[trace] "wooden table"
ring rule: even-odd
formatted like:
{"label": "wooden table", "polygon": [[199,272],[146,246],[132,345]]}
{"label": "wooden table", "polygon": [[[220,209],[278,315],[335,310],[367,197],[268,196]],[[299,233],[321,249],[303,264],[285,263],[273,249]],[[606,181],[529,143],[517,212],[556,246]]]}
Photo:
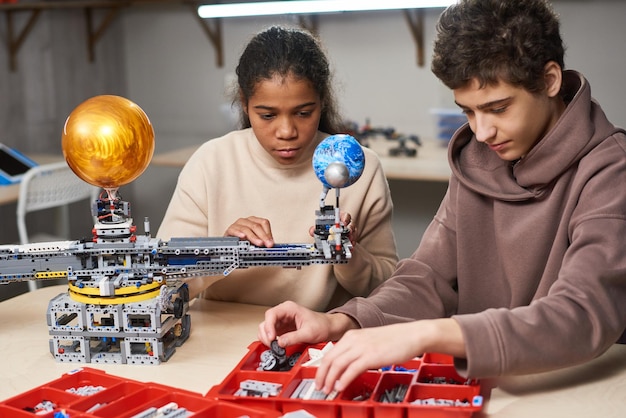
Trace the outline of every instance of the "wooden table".
{"label": "wooden table", "polygon": [[[388,150],[398,144],[394,142],[378,138],[369,141],[369,147],[378,153],[387,178],[402,180],[420,180],[425,181],[448,182],[451,172],[447,158],[447,148],[442,142],[433,140],[424,140],[422,146],[417,148],[417,156],[411,157],[402,155],[393,157],[389,156]],[[155,154],[151,161],[151,165],[169,167],[182,167],[200,145],[194,145],[167,152]],[[415,148],[412,143],[406,146]]]}
{"label": "wooden table", "polygon": [[150,366],[86,363],[57,363],[49,351],[46,312],[49,300],[68,289],[66,285],[38,289],[0,303],[0,383],[0,399],[5,399],[46,383],[82,365],[103,370],[110,374],[135,380],[161,383],[181,389],[185,389],[204,394],[227,375],[247,352],[248,345],[256,340],[256,329],[267,307],[213,302],[197,299],[193,301],[191,309],[192,321],[192,332],[189,340],[179,347],[167,362]]}
{"label": "wooden table", "polygon": [[[606,353],[588,364],[559,371],[534,375],[482,381],[486,398],[486,405],[479,417],[523,418],[564,417],[600,417],[605,418],[624,417],[626,413],[626,345],[615,345]],[[257,329],[266,307],[201,300],[195,300],[190,310],[192,318],[192,331],[189,340],[165,363],[150,366],[86,364],[86,366],[103,370],[112,375],[145,382],[156,382],[180,389],[190,390],[205,395],[213,385],[219,384],[247,352],[248,345],[256,340]],[[81,366],[76,363],[57,363],[49,352],[46,313],[48,300],[67,289],[62,285],[37,290],[0,303],[0,401],[47,383]]]}

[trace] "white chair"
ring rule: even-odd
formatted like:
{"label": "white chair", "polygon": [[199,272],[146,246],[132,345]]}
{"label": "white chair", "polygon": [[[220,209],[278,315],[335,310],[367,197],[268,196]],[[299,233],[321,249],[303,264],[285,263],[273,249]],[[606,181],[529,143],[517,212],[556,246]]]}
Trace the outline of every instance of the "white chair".
{"label": "white chair", "polygon": [[[17,204],[17,222],[20,244],[51,241],[66,240],[72,239],[70,235],[70,227],[69,204],[85,200],[84,209],[86,213],[91,213],[90,207],[97,197],[100,189],[83,181],[70,168],[65,161],[57,163],[40,165],[32,168],[24,174],[20,187],[20,192]],[[52,215],[56,234],[29,234],[26,223],[28,213],[54,208],[57,210]],[[37,281],[29,281],[29,290],[33,290],[39,287]]]}

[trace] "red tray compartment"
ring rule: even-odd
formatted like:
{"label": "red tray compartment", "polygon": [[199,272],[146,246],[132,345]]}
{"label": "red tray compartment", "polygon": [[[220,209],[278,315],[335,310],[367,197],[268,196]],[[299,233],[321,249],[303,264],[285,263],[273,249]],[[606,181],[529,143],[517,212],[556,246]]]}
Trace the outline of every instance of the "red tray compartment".
{"label": "red tray compartment", "polygon": [[165,396],[168,392],[164,390],[151,387],[144,387],[139,390],[135,391],[124,397],[114,402],[109,403],[97,409],[91,413],[93,416],[105,418],[120,418],[133,416],[146,409],[148,404],[152,402],[157,398]]}
{"label": "red tray compartment", "polygon": [[[373,417],[396,418],[404,418],[404,408],[398,406],[403,404],[411,384],[414,382],[414,373],[396,372],[384,372],[372,396],[371,401],[375,404]],[[402,396],[395,401],[391,402],[384,402],[383,399],[388,393],[399,389],[403,387]]]}
{"label": "red tray compartment", "polygon": [[[36,415],[31,412],[29,412],[7,406],[0,405],[0,418],[30,418],[39,417],[39,415]],[[52,417],[53,414],[46,414]]]}
{"label": "red tray compartment", "polygon": [[[243,404],[255,408],[267,408],[281,412],[281,403],[279,399],[285,388],[291,379],[291,374],[287,372],[275,372],[267,371],[255,372],[246,370],[238,372],[232,372],[221,385],[214,386],[207,395],[211,397]],[[272,396],[264,398],[255,396],[242,396],[235,394],[239,390],[242,382],[248,380],[252,380],[274,384],[280,384],[281,388],[276,396]]]}
{"label": "red tray compartment", "polygon": [[477,382],[463,378],[456,371],[454,367],[450,365],[430,364],[425,364],[420,369],[418,373],[418,383],[426,384],[445,385],[453,385],[476,384]]}
{"label": "red tray compartment", "polygon": [[[53,412],[70,409],[73,402],[74,402],[81,397],[59,389],[47,387],[43,386],[29,391],[5,401],[5,405],[22,411],[31,412],[31,415],[36,415],[32,412],[35,407],[43,401],[49,401],[54,405]],[[37,416],[46,416],[47,414],[37,414]]]}
{"label": "red tray compartment", "polygon": [[295,347],[294,352],[302,352],[299,362],[295,365],[299,365],[303,367],[309,367],[304,364],[311,359],[309,348],[310,349],[322,350],[327,344],[323,343],[322,344],[306,345],[302,344],[293,346]]}
{"label": "red tray compartment", "polygon": [[[109,415],[98,415],[103,417],[107,416],[118,418],[131,417],[149,408],[160,408],[168,404],[173,403],[177,404],[178,408],[184,408],[192,416],[208,408],[212,404],[208,400],[198,395],[195,396],[184,393],[172,392],[167,392],[161,396],[154,397],[152,396],[161,393],[162,388],[150,387],[146,393],[148,401],[143,403],[135,396],[130,396],[127,400],[121,402],[126,404],[126,410],[132,411],[127,414]],[[131,406],[135,408],[131,410]]]}
{"label": "red tray compartment", "polygon": [[[255,342],[248,346],[249,352],[240,362],[236,368],[236,370],[258,371],[264,371],[262,370],[258,370],[261,359],[261,354],[270,348],[259,342]],[[299,355],[298,362],[300,362],[301,358],[305,351],[307,346],[303,344],[290,346],[285,349],[287,358],[295,355]]]}
{"label": "red tray compartment", "polygon": [[[480,410],[482,406],[482,402],[478,405],[474,404],[474,397],[479,394],[479,387],[470,385],[444,385],[422,384],[416,384],[411,387],[406,399],[411,406],[408,410],[408,414],[407,418],[420,418],[426,416],[434,418],[444,418],[471,417],[472,414]],[[417,400],[445,400],[454,402],[459,401],[467,402],[467,406],[420,405],[412,403]]]}
{"label": "red tray compartment", "polygon": [[[334,417],[339,416],[339,405],[333,400],[307,400],[299,398],[293,398],[295,392],[304,379],[314,379],[317,368],[309,367],[304,367],[297,371],[280,396],[280,400],[282,404],[282,413],[292,412],[297,410],[304,409],[316,417]],[[314,385],[314,381],[309,384]]]}
{"label": "red tray compartment", "polygon": [[424,363],[433,364],[445,364],[452,365],[454,361],[452,356],[444,354],[438,353],[425,353],[422,359]]}
{"label": "red tray compartment", "polygon": [[402,372],[417,373],[423,363],[422,359],[415,359],[396,365],[391,366],[389,369],[391,371],[398,372]]}
{"label": "red tray compartment", "polygon": [[256,418],[278,418],[283,415],[280,412],[263,408],[253,408],[229,402],[219,401],[213,401],[210,406],[198,413],[193,415],[194,418],[239,418],[243,417]]}
{"label": "red tray compartment", "polygon": [[73,403],[72,408],[76,410],[91,414],[102,417],[100,409],[117,402],[122,402],[138,392],[145,389],[145,385],[138,382],[128,381],[121,381],[123,382],[112,387],[87,397],[85,397]]}
{"label": "red tray compartment", "polygon": [[68,373],[57,379],[46,384],[46,386],[60,389],[66,391],[88,386],[99,387],[105,389],[121,383],[125,382],[125,379],[106,374],[104,371],[88,368],[81,368]]}
{"label": "red tray compartment", "polygon": [[362,374],[349,384],[347,388],[341,393],[339,397],[342,415],[341,413],[341,418],[370,418],[373,416],[372,399],[381,377],[381,373],[374,371],[369,371]]}

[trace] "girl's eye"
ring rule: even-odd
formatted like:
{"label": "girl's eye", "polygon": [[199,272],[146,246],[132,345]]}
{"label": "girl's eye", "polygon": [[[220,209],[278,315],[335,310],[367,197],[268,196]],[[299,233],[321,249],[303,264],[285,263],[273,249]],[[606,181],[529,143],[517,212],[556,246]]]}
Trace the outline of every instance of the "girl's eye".
{"label": "girl's eye", "polygon": [[307,117],[311,116],[312,112],[310,111],[300,111],[299,113],[298,111],[298,116],[303,117]]}
{"label": "girl's eye", "polygon": [[264,120],[269,120],[273,118],[275,116],[272,114],[260,114],[259,117]]}

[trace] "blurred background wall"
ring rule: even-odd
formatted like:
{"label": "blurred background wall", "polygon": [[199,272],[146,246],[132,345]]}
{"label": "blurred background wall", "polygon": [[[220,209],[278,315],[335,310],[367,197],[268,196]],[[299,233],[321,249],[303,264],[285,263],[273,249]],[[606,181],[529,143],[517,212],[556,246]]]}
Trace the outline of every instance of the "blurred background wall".
{"label": "blurred background wall", "polygon": [[[184,5],[165,6],[141,6],[125,8],[97,42],[94,62],[88,60],[84,13],[80,10],[45,10],[17,54],[17,70],[10,72],[6,47],[0,53],[0,141],[26,152],[61,152],[60,142],[63,123],[73,108],[87,98],[101,94],[119,94],[135,102],[146,111],[156,130],[156,153],[197,144],[226,132],[234,126],[226,92],[232,81],[237,60],[245,44],[253,34],[274,23],[297,24],[292,18],[277,17],[227,19],[223,21],[224,66],[218,68],[215,50],[189,7]],[[434,138],[435,126],[431,108],[453,107],[452,95],[429,71],[435,22],[442,9],[426,10],[424,22],[425,66],[418,66],[416,46],[402,11],[368,12],[319,16],[318,31],[333,66],[337,96],[344,116],[363,126],[368,118],[373,126],[392,127],[399,132]],[[615,0],[556,0],[552,3],[562,19],[562,31],[567,46],[566,66],[583,72],[590,81],[593,94],[615,124],[626,126],[624,69],[626,65],[626,26],[622,23],[626,12],[626,2]],[[390,185],[395,206],[394,223],[401,256],[409,256],[416,247],[446,188],[446,183],[391,180]],[[124,199],[131,201],[136,222],[150,217],[153,234],[157,230],[176,182],[179,168],[150,166],[139,179],[121,190]],[[0,242],[15,241],[14,205],[0,206],[1,225]],[[77,215],[75,230],[76,238],[89,234],[89,219],[81,221]],[[0,18],[0,32],[7,35],[6,21]],[[23,25],[27,15],[16,14],[16,23]],[[101,20],[106,13],[102,11],[94,14]]]}

